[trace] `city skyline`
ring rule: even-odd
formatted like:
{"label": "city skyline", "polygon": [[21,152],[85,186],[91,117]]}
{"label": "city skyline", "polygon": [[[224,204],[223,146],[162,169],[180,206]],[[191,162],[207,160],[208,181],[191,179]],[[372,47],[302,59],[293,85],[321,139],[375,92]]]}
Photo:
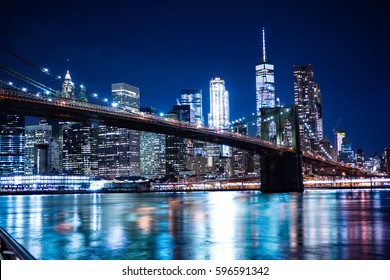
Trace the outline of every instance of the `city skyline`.
{"label": "city skyline", "polygon": [[262,56],[262,27],[266,29],[267,43],[267,55],[275,66],[275,79],[276,95],[286,107],[293,104],[293,65],[314,64],[316,81],[321,85],[324,114],[324,134],[333,142],[333,128],[341,118],[337,130],[345,130],[355,150],[361,147],[367,157],[377,151],[379,155],[388,144],[390,130],[386,121],[386,106],[390,98],[385,94],[386,68],[389,57],[385,50],[384,38],[380,30],[385,20],[383,10],[375,6],[338,4],[336,8],[321,3],[315,6],[302,0],[294,4],[284,3],[282,10],[280,1],[275,4],[253,3],[249,1],[226,3],[215,1],[208,3],[202,1],[181,3],[174,1],[133,1],[127,4],[113,2],[112,6],[93,8],[83,3],[76,5],[70,0],[66,12],[46,1],[39,1],[39,8],[15,1],[5,5],[5,15],[0,21],[2,27],[0,44],[6,47],[59,75],[64,75],[69,69],[76,86],[84,83],[89,92],[96,92],[100,95],[109,96],[111,84],[121,82],[128,83],[140,88],[141,107],[152,106],[165,113],[171,108],[183,88],[200,88],[203,92],[203,117],[209,113],[208,81],[215,75],[226,80],[226,87],[230,94],[231,120],[248,116],[255,111],[255,67]]}

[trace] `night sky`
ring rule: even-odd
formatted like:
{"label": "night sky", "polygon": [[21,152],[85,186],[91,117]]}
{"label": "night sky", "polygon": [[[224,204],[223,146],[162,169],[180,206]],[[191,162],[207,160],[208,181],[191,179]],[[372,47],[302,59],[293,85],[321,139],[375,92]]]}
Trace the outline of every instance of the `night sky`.
{"label": "night sky", "polygon": [[[180,96],[181,88],[199,88],[203,90],[204,120],[209,112],[209,82],[212,77],[217,76],[224,78],[230,95],[231,120],[250,115],[255,111],[255,67],[262,55],[261,29],[265,27],[267,57],[275,66],[275,78],[276,94],[286,106],[293,105],[293,65],[314,64],[315,81],[320,84],[323,101],[324,133],[333,142],[333,127],[338,123],[337,130],[345,130],[352,143],[352,149],[362,148],[368,157],[376,151],[381,155],[384,148],[390,146],[389,99],[389,34],[390,18],[383,1],[320,1],[256,1],[252,0],[228,1],[115,1],[24,1],[2,1],[0,21],[0,45],[14,52],[41,67],[47,67],[51,73],[64,76],[68,68],[76,85],[84,84],[89,92],[95,92],[104,97],[110,97],[111,83],[124,82],[139,87],[141,91],[141,106],[153,106],[161,112],[167,112]],[[7,61],[6,55],[1,50],[0,59]]]}

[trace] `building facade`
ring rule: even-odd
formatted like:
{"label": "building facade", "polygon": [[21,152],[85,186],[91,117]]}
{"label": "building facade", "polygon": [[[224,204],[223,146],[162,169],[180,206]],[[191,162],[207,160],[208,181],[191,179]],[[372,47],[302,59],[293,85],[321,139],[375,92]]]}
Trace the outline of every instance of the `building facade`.
{"label": "building facade", "polygon": [[69,71],[68,69],[66,74],[62,85],[61,96],[62,97],[64,98],[75,99],[75,88],[70,75]]}
{"label": "building facade", "polygon": [[[124,128],[111,127],[103,125],[98,127],[98,172],[99,176],[104,177],[108,179],[112,179],[116,177],[140,176],[140,132]],[[113,106],[120,108],[128,112],[139,112],[140,96],[139,88],[125,83],[117,83],[112,85],[112,92]]]}
{"label": "building facade", "polygon": [[22,175],[24,172],[24,148],[25,138],[24,134],[25,130],[25,121],[24,116],[10,114],[0,113],[0,175]]}
{"label": "building facade", "polygon": [[216,77],[210,80],[210,112],[208,118],[208,127],[216,129],[228,129],[230,116],[229,101],[229,94],[225,86],[225,80],[218,77]]}
{"label": "building facade", "polygon": [[[147,178],[158,178],[165,177],[166,173],[166,135],[151,132],[141,131],[140,136],[140,175]],[[140,111],[148,114],[157,115],[157,110],[148,106],[147,108],[141,108]]]}
{"label": "building facade", "polygon": [[182,89],[181,92],[181,99],[180,101],[181,105],[190,105],[192,109],[194,112],[194,120],[196,124],[203,125],[204,123],[203,111],[202,100],[202,90],[200,89]]}
{"label": "building facade", "polygon": [[[226,89],[225,82],[226,81],[218,77],[216,77],[210,80],[210,111],[208,121],[208,126],[213,129],[220,130],[229,130],[230,116],[229,93]],[[232,175],[232,171],[231,156],[232,156],[231,147],[211,143],[207,143],[207,148],[208,164],[211,171],[216,174],[222,177],[228,177]]]}
{"label": "building facade", "polygon": [[299,130],[300,141],[302,150],[309,153],[321,154],[320,142],[323,138],[322,117],[322,101],[320,87],[314,80],[314,68],[312,64],[300,66],[295,64],[294,68],[294,104],[298,107]]}
{"label": "building facade", "polygon": [[[44,144],[48,146],[49,142],[52,137],[52,126],[47,124],[46,120],[41,120],[38,125],[30,125],[25,127],[25,138],[24,155],[25,159],[24,174],[26,175],[37,174],[41,172],[39,172],[38,163],[37,159],[40,151],[44,151],[38,148],[44,146],[38,146]],[[48,153],[47,155],[46,161],[48,161]],[[47,165],[47,172],[48,170],[48,163]],[[41,155],[39,158],[42,160]]]}
{"label": "building facade", "polygon": [[98,175],[97,139],[97,130],[91,124],[85,123],[75,123],[64,129],[63,134],[63,171],[68,174],[95,176]]}
{"label": "building facade", "polygon": [[260,109],[265,108],[271,108],[275,107],[275,88],[274,69],[274,65],[267,59],[265,45],[265,32],[264,27],[262,31],[263,39],[263,53],[262,57],[259,62],[255,67],[256,71],[256,103],[257,125],[257,131],[256,135],[259,136],[261,135],[261,114]]}

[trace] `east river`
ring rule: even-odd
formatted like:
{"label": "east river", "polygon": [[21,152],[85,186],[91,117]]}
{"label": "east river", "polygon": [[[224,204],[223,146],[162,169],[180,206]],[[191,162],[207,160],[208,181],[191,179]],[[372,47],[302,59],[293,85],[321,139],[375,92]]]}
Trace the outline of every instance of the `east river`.
{"label": "east river", "polygon": [[0,225],[6,230],[36,258],[43,260],[172,260],[273,260],[294,259],[333,260],[340,259],[365,260],[390,259],[390,190],[307,190],[303,193],[263,194],[259,191],[243,192],[228,191],[214,192],[152,193],[112,193],[49,195],[12,195],[0,196]]}

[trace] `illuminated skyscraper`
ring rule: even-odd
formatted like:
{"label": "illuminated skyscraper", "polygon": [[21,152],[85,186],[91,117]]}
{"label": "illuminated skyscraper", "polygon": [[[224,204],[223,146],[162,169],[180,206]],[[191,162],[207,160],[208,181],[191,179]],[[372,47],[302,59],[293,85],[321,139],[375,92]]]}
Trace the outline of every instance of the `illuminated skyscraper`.
{"label": "illuminated skyscraper", "polygon": [[69,70],[68,70],[65,76],[65,77],[64,81],[62,85],[61,97],[74,99],[75,97],[75,92],[74,83],[73,83],[70,75]]}
{"label": "illuminated skyscraper", "polygon": [[[150,178],[154,178],[163,177],[166,175],[166,135],[144,131],[141,131],[140,136],[140,175],[144,177]],[[154,115],[157,115],[157,110],[151,107],[141,108],[141,110],[139,111]]]}
{"label": "illuminated skyscraper", "polygon": [[256,65],[256,101],[257,123],[257,131],[256,135],[259,136],[261,135],[261,117],[260,108],[271,108],[275,107],[275,96],[274,65],[268,60],[266,56],[265,41],[265,32],[264,27],[262,31],[263,39],[263,55],[258,65]]}
{"label": "illuminated skyscraper", "polygon": [[24,171],[24,126],[25,124],[24,117],[17,115],[13,115],[2,113],[0,113],[0,175],[22,175]]}
{"label": "illuminated skyscraper", "polygon": [[[171,135],[166,135],[166,171],[168,175],[173,174],[179,175],[178,174],[186,169],[186,139],[182,137]],[[169,113],[164,115],[164,118],[169,120],[170,119],[182,121],[179,119],[180,115],[174,112]]]}
{"label": "illuminated skyscraper", "polygon": [[390,176],[390,148],[385,148],[384,152],[383,153],[384,170],[383,171],[387,173],[388,176]]}
{"label": "illuminated skyscraper", "polygon": [[229,123],[229,94],[225,87],[225,81],[218,77],[216,77],[210,80],[210,111],[208,119],[208,127],[216,129],[228,129]]}
{"label": "illuminated skyscraper", "polygon": [[357,167],[362,168],[363,168],[365,159],[364,158],[364,153],[362,149],[360,147],[358,150],[357,148],[356,157],[356,163]]}
{"label": "illuminated skyscraper", "polygon": [[[215,129],[227,130],[229,127],[230,114],[229,101],[229,94],[225,87],[225,81],[218,77],[216,77],[210,80],[210,111],[208,121],[208,127]],[[231,157],[231,147],[224,145],[220,145],[208,143],[207,148],[208,164],[212,171],[216,173],[221,176],[232,176]]]}
{"label": "illuminated skyscraper", "polygon": [[204,123],[203,113],[202,104],[202,90],[200,89],[182,89],[181,92],[181,102],[180,100],[181,105],[190,105],[192,109],[195,113],[195,123],[203,125]]}
{"label": "illuminated skyscraper", "polygon": [[[109,178],[113,178],[123,176],[140,176],[140,132],[124,128],[111,127],[103,125],[99,127],[98,140],[98,162],[99,176]],[[123,83],[112,84],[112,89],[113,105],[126,111],[131,112],[139,112],[140,96],[139,88]]]}
{"label": "illuminated skyscraper", "polygon": [[[37,163],[37,159],[38,145],[44,144],[48,145],[50,140],[52,136],[52,126],[47,124],[46,120],[41,120],[39,125],[30,125],[25,127],[25,143],[24,152],[25,160],[24,173],[27,175],[34,174],[38,174]],[[49,159],[47,157],[46,161]]]}
{"label": "illuminated skyscraper", "polygon": [[336,134],[336,144],[337,146],[335,148],[337,154],[337,158],[338,160],[338,156],[341,150],[343,141],[343,138],[346,137],[346,132],[344,131],[337,131]]}
{"label": "illuminated skyscraper", "polygon": [[355,157],[354,152],[352,149],[352,145],[348,137],[344,137],[342,141],[340,153],[339,151],[339,160],[340,162],[349,163],[355,163]]}
{"label": "illuminated skyscraper", "polygon": [[116,84],[112,84],[112,94],[113,100],[117,107],[129,112],[139,112],[140,104],[140,92],[139,88],[125,83],[114,83]]}
{"label": "illuminated skyscraper", "polygon": [[63,172],[70,174],[74,174],[95,176],[98,174],[97,147],[96,138],[97,131],[90,123],[75,123],[63,129]]}
{"label": "illuminated skyscraper", "polygon": [[294,102],[298,109],[299,127],[299,133],[302,150],[309,153],[321,153],[320,144],[319,144],[323,137],[322,118],[322,105],[320,87],[314,80],[314,66],[309,64],[310,65],[294,66]]}

